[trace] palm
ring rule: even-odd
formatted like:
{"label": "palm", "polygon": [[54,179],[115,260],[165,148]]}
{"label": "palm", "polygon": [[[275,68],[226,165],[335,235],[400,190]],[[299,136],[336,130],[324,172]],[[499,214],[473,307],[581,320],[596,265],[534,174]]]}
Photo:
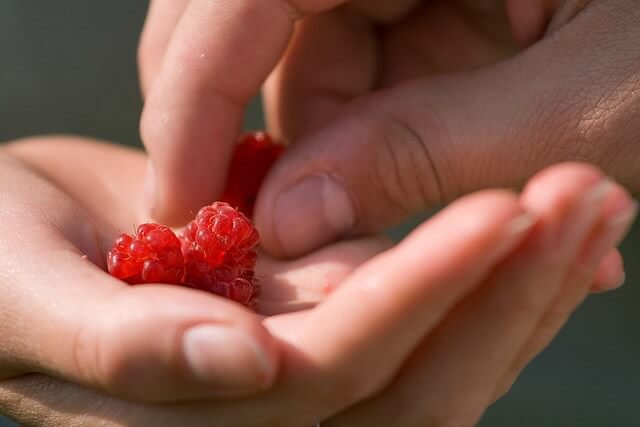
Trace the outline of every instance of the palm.
{"label": "palm", "polygon": [[[72,140],[59,140],[47,146],[38,145],[38,151],[26,152],[22,156],[77,201],[80,206],[89,212],[101,236],[100,243],[102,255],[93,256],[92,262],[104,268],[105,253],[118,234],[133,231],[134,225],[148,221],[140,205],[144,167],[146,159],[142,153],[101,144],[89,144]],[[383,245],[378,239],[362,239],[354,241],[340,243],[295,260],[277,260],[262,251],[256,271],[263,285],[263,293],[259,301],[261,313],[267,315],[286,313],[312,307],[320,301],[345,277],[358,265],[383,249]],[[89,254],[93,252],[89,247],[79,247],[80,252]],[[114,286],[126,286],[114,280]]]}

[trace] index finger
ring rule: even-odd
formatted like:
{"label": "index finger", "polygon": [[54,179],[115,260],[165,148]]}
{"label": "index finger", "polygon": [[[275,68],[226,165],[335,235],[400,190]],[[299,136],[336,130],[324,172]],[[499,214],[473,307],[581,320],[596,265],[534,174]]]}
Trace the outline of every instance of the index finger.
{"label": "index finger", "polygon": [[240,128],[246,103],[254,96],[285,50],[296,20],[306,14],[319,12],[333,8],[347,0],[240,0],[236,1],[216,0],[191,0],[177,26],[168,46],[161,69],[150,90],[141,121],[141,134],[151,158],[147,173],[148,202],[153,218],[176,225],[187,219],[190,213],[211,202],[222,190],[233,145]]}

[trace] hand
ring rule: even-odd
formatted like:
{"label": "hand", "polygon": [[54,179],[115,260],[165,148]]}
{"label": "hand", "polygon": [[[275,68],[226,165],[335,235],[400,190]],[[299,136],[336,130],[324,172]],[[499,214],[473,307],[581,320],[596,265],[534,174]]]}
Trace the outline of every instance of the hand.
{"label": "hand", "polygon": [[[396,425],[435,424],[472,425],[494,399],[506,390],[522,367],[547,344],[587,292],[598,267],[616,255],[612,250],[633,219],[636,210],[626,192],[589,167],[567,165],[546,172],[533,181],[520,199],[505,191],[484,192],[460,200],[414,232],[405,242],[355,269],[322,304],[305,310],[269,316],[262,321],[266,334],[262,335],[280,350],[280,368],[271,387],[259,393],[233,399],[191,399],[176,401],[146,399],[146,403],[115,397],[112,388],[105,390],[82,378],[71,378],[82,385],[64,382],[52,376],[32,375],[4,381],[0,390],[0,409],[27,424],[58,425],[310,425],[323,418],[330,425],[388,425],[391,419]],[[172,300],[174,308],[188,304],[190,314],[202,304],[219,304],[218,310],[235,308],[216,298],[185,289],[188,294]],[[114,324],[104,337],[131,342],[129,331],[147,319],[137,314],[135,322]],[[119,152],[110,157],[103,153],[99,158],[117,163],[123,176],[140,166],[141,157],[132,158]],[[245,322],[253,321],[247,312],[239,308],[226,319],[243,332]],[[165,381],[172,371],[160,365],[153,372],[167,394],[173,391]],[[11,334],[22,346],[40,343],[39,337],[25,338],[24,327]],[[147,350],[136,355],[143,367],[158,360]],[[93,316],[101,304],[90,299],[82,303]],[[88,153],[73,147],[75,152],[97,171]],[[169,289],[149,286],[146,299]],[[138,347],[152,346],[157,340],[139,339]],[[51,178],[65,186],[72,182],[55,175]],[[400,401],[406,406],[402,414],[394,413]],[[49,166],[52,154],[39,151]],[[143,337],[164,335],[157,328]],[[144,370],[136,369],[134,378],[144,377]],[[100,346],[109,359],[110,345]],[[294,280],[308,283],[312,274]],[[124,287],[123,294],[143,289]],[[56,316],[56,310],[43,313]]]}
{"label": "hand", "polygon": [[[139,50],[142,81],[149,93],[142,122],[143,137],[154,164],[153,215],[178,220],[189,210],[215,197],[221,187],[226,170],[205,168],[212,157],[227,159],[241,121],[243,107],[266,79],[265,102],[270,129],[295,145],[274,170],[257,203],[257,221],[267,248],[276,255],[294,256],[343,236],[377,231],[424,208],[453,200],[460,195],[488,187],[518,187],[544,166],[574,158],[599,165],[634,192],[640,191],[636,142],[640,122],[635,120],[640,29],[635,1],[593,0],[580,2],[499,0],[475,1],[364,0],[202,1],[154,0]],[[188,185],[195,189],[188,196],[179,191]]]}
{"label": "hand", "polygon": [[[69,138],[51,138],[11,144],[0,151],[0,234],[0,288],[2,321],[0,325],[0,379],[36,372],[87,385],[114,395],[148,401],[170,401],[250,394],[269,387],[276,377],[279,364],[279,345],[263,325],[260,317],[229,301],[177,286],[128,286],[105,273],[105,254],[119,233],[145,221],[139,204],[145,157],[139,152]],[[263,254],[256,272],[263,279],[264,294],[260,301],[264,314],[289,312],[312,306],[322,298],[360,263],[383,250],[387,245],[379,239],[370,238],[338,244],[331,248],[291,262],[278,262]],[[208,333],[210,344],[204,347],[204,333]],[[206,362],[199,353],[212,359]]]}

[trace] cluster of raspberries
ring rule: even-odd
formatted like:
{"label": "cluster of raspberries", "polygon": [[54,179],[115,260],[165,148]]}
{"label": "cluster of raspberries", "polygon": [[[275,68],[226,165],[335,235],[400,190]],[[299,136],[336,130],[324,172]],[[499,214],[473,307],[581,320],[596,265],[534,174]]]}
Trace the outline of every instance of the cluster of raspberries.
{"label": "cluster of raspberries", "polygon": [[270,168],[283,152],[283,146],[275,143],[264,133],[253,133],[242,138],[236,147],[230,168],[226,187],[221,200],[201,209],[178,237],[168,226],[151,223],[140,225],[134,235],[122,234],[107,255],[107,265],[110,274],[132,285],[152,283],[175,284],[213,293],[255,309],[256,299],[260,294],[261,288],[259,280],[255,276],[255,266],[258,258],[256,250],[260,240],[260,235],[247,215],[252,216],[257,193]]}

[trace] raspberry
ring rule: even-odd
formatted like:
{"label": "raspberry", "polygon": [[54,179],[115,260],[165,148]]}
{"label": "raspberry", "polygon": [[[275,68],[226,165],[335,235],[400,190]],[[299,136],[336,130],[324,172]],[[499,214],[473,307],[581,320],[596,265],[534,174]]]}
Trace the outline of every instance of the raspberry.
{"label": "raspberry", "polygon": [[260,295],[261,289],[260,282],[253,275],[253,270],[244,270],[225,265],[214,267],[202,262],[188,263],[187,283],[190,287],[212,293],[246,305],[251,305],[254,299]]}
{"label": "raspberry", "polygon": [[254,276],[254,270],[257,259],[255,248],[259,242],[260,236],[249,219],[242,213],[223,202],[217,202],[201,209],[194,220],[187,226],[182,236],[182,250],[186,265],[185,283],[194,288],[208,291],[250,306],[253,299],[259,295],[260,283]]}
{"label": "raspberry", "polygon": [[235,207],[246,215],[252,217],[258,192],[268,172],[284,151],[284,146],[274,142],[265,132],[249,133],[241,138],[237,145],[231,162],[226,185],[221,200]]}
{"label": "raspberry", "polygon": [[181,250],[181,242],[169,227],[156,224],[144,224],[138,227],[135,237],[128,234],[122,234],[116,241],[113,248],[108,252],[107,259],[108,269],[110,274],[130,284],[157,283],[180,284],[184,275],[184,260]]}
{"label": "raspberry", "polygon": [[257,195],[264,179],[272,166],[284,151],[284,146],[276,143],[264,132],[244,135],[237,144],[231,164],[222,200],[200,210],[195,219],[186,228],[179,239],[168,227],[156,224],[145,224],[139,227],[135,237],[127,234],[121,235],[108,255],[107,263],[110,274],[130,284],[155,283],[178,284],[220,295],[255,309],[257,305],[255,299],[260,295],[261,285],[254,272],[257,259],[256,249],[260,236],[248,217],[252,216]]}

